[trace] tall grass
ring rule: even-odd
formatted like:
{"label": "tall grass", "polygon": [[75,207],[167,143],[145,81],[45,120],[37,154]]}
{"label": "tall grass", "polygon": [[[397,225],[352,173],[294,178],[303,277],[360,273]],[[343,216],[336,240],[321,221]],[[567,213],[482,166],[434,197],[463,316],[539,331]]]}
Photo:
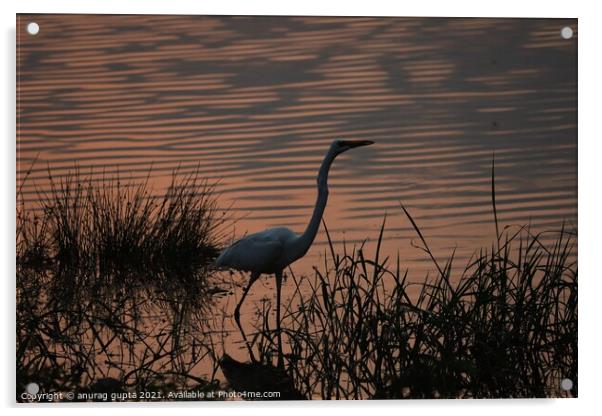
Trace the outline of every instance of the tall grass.
{"label": "tall grass", "polygon": [[124,386],[140,388],[164,386],[168,383],[207,383],[190,375],[191,369],[214,352],[206,333],[210,329],[209,312],[213,304],[211,295],[215,279],[210,265],[217,252],[224,218],[219,213],[213,187],[194,173],[187,175],[174,173],[171,184],[163,196],[157,198],[145,181],[139,184],[123,183],[117,178],[103,178],[97,183],[74,172],[59,181],[49,176],[48,190],[38,194],[38,206],[26,205],[19,192],[17,219],[17,375],[21,387],[29,380],[41,384],[45,391],[81,389],[95,380],[112,377]]}
{"label": "tall grass", "polygon": [[[342,399],[537,397],[577,396],[577,276],[575,234],[562,227],[550,238],[527,227],[499,227],[495,202],[495,179],[492,173],[492,199],[496,236],[491,248],[477,251],[465,267],[456,267],[453,255],[443,263],[437,260],[418,224],[405,207],[400,208],[416,233],[435,274],[418,283],[410,281],[400,259],[383,258],[382,245],[386,227],[384,220],[371,258],[365,257],[365,246],[335,246],[326,227],[329,247],[323,266],[315,267],[315,275],[298,278],[291,273],[294,290],[291,300],[285,303],[282,326],[286,350],[286,377],[305,398]],[[215,313],[211,295],[216,278],[210,265],[222,240],[221,227],[225,219],[218,212],[213,187],[195,175],[175,176],[165,196],[156,198],[145,182],[135,185],[105,178],[99,184],[75,174],[59,181],[50,177],[50,190],[39,195],[40,206],[33,210],[20,200],[17,216],[17,391],[33,380],[46,391],[84,391],[110,377],[125,390],[217,389],[218,346],[213,343]],[[277,345],[270,304],[262,303],[252,344],[264,364],[272,361]],[[210,362],[214,373],[206,380],[193,376],[198,365]],[[559,386],[562,378],[573,380],[573,390],[564,393]]]}
{"label": "tall grass", "polygon": [[[425,255],[431,259],[436,275],[420,283],[410,283],[398,260],[382,259],[381,246],[385,225],[381,228],[373,258],[365,258],[363,245],[350,250],[344,244],[339,252],[328,235],[329,253],[323,268],[316,268],[313,278],[292,278],[296,289],[284,315],[282,326],[289,351],[286,355],[287,368],[297,387],[307,397],[327,399],[464,398],[538,397],[578,396],[577,361],[577,273],[573,234],[563,228],[557,231],[553,245],[545,245],[541,234],[535,234],[527,227],[503,229],[491,249],[478,251],[464,268],[455,269],[453,256],[443,265],[436,260],[418,226],[408,211],[402,208],[422,242]],[[253,343],[265,361],[274,353],[275,335],[269,324],[269,308],[265,308]],[[571,392],[562,391],[559,384],[564,377],[574,382]]]}
{"label": "tall grass", "polygon": [[87,288],[96,295],[116,287],[151,288],[169,294],[174,290],[195,291],[202,288],[201,281],[217,251],[219,240],[219,228],[224,220],[218,216],[213,187],[195,174],[180,177],[175,174],[164,196],[158,199],[147,186],[147,181],[137,184],[123,183],[117,178],[103,178],[98,185],[76,173],[58,181],[49,176],[49,190],[41,193],[38,207],[18,210],[17,219],[17,264],[24,267],[39,267],[50,266],[71,272],[55,276],[56,287]]}

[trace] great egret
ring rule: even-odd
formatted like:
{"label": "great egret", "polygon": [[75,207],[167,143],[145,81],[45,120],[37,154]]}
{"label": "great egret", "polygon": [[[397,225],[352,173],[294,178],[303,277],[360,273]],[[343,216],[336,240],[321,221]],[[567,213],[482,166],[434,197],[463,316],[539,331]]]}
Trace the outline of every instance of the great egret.
{"label": "great egret", "polygon": [[250,279],[235,309],[234,316],[238,326],[244,334],[240,321],[240,309],[251,287],[262,274],[275,274],[277,296],[276,309],[276,319],[278,343],[278,364],[282,365],[282,346],[280,324],[281,287],[283,270],[289,265],[306,254],[314,240],[318,230],[328,198],[328,191],[327,182],[329,170],[334,159],[340,154],[352,148],[373,144],[373,141],[363,140],[334,140],[324,158],[320,168],[317,179],[318,194],[314,210],[310,221],[304,233],[299,235],[287,228],[283,227],[274,228],[249,235],[237,241],[222,251],[216,261],[216,266],[251,272]]}

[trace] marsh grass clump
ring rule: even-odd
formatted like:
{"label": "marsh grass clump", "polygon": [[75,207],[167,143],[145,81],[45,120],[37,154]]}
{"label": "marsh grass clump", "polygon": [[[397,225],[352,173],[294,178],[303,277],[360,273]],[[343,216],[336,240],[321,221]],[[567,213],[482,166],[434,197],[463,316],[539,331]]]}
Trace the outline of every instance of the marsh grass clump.
{"label": "marsh grass clump", "polygon": [[[55,287],[85,290],[97,296],[125,287],[168,295],[180,289],[198,294],[205,288],[209,274],[208,266],[216,255],[220,237],[219,228],[223,223],[223,217],[218,216],[213,186],[194,173],[183,177],[174,174],[170,185],[162,197],[155,196],[148,187],[147,180],[140,183],[125,183],[115,178],[103,178],[97,182],[81,177],[78,172],[57,181],[50,176],[48,190],[39,194],[39,206],[26,209],[22,204],[17,216],[17,263],[19,267],[31,269],[53,269]],[[55,293],[55,298],[61,298],[60,293]]]}
{"label": "marsh grass clump", "polygon": [[34,380],[48,391],[53,389],[76,391],[100,379],[114,378],[126,388],[138,388],[175,384],[182,386],[194,379],[198,383],[205,382],[188,374],[200,361],[211,356],[207,333],[211,324],[208,313],[212,305],[211,290],[217,281],[210,267],[220,242],[220,228],[225,218],[218,214],[214,187],[196,174],[179,175],[176,171],[164,196],[156,196],[144,183],[124,183],[118,178],[85,179],[76,172],[58,180],[49,175],[48,191],[38,193],[38,206],[26,206],[19,191],[17,218],[17,372],[19,385]]}
{"label": "marsh grass clump", "polygon": [[[577,271],[575,259],[574,235],[563,228],[557,231],[553,245],[545,245],[541,234],[535,234],[527,227],[505,228],[491,249],[478,252],[465,267],[455,272],[453,254],[444,265],[436,260],[417,224],[404,208],[422,243],[422,248],[432,261],[437,274],[421,283],[409,283],[407,272],[402,272],[399,258],[393,263],[379,254],[385,225],[381,229],[373,258],[365,258],[363,245],[349,250],[344,244],[341,253],[337,251],[329,236],[329,254],[323,268],[316,268],[314,278],[292,279],[296,289],[283,318],[283,335],[290,351],[286,354],[287,368],[298,389],[306,396],[325,399],[475,398],[577,396]],[[274,329],[269,327],[269,308],[265,308],[254,342],[264,360],[269,360],[274,350]],[[559,384],[564,377],[575,382],[570,392],[561,391]]]}

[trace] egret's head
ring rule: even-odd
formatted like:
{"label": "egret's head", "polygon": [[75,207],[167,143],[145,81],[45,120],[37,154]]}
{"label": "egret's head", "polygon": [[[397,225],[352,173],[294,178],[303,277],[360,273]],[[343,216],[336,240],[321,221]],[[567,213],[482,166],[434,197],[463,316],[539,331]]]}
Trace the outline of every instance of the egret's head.
{"label": "egret's head", "polygon": [[368,140],[338,140],[338,139],[334,141],[332,145],[337,155],[351,149],[358,147],[370,145],[375,142]]}

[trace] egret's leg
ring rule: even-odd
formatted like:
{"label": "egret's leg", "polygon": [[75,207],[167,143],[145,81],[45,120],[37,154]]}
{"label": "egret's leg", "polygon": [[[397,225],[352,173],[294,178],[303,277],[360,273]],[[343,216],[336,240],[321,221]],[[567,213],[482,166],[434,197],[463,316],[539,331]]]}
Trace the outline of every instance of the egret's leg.
{"label": "egret's leg", "polygon": [[253,272],[250,277],[250,279],[248,283],[243,292],[242,296],[235,309],[234,314],[235,320],[240,328],[241,325],[240,322],[240,310],[243,303],[250,289],[255,282],[259,277],[258,273]]}
{"label": "egret's leg", "polygon": [[250,358],[255,361],[251,346],[248,342],[246,335],[242,327],[240,320],[240,309],[250,289],[257,279],[259,278],[260,274],[253,272],[250,277],[249,281],[243,292],[242,296],[235,309],[234,313],[234,317],[238,327],[241,332],[244,341],[250,354]]}
{"label": "egret's leg", "polygon": [[282,275],[282,271],[275,273],[276,281],[277,296],[276,309],[277,336],[278,348],[278,361],[277,363],[278,367],[283,368],[284,366],[282,346],[280,314],[281,295]]}

